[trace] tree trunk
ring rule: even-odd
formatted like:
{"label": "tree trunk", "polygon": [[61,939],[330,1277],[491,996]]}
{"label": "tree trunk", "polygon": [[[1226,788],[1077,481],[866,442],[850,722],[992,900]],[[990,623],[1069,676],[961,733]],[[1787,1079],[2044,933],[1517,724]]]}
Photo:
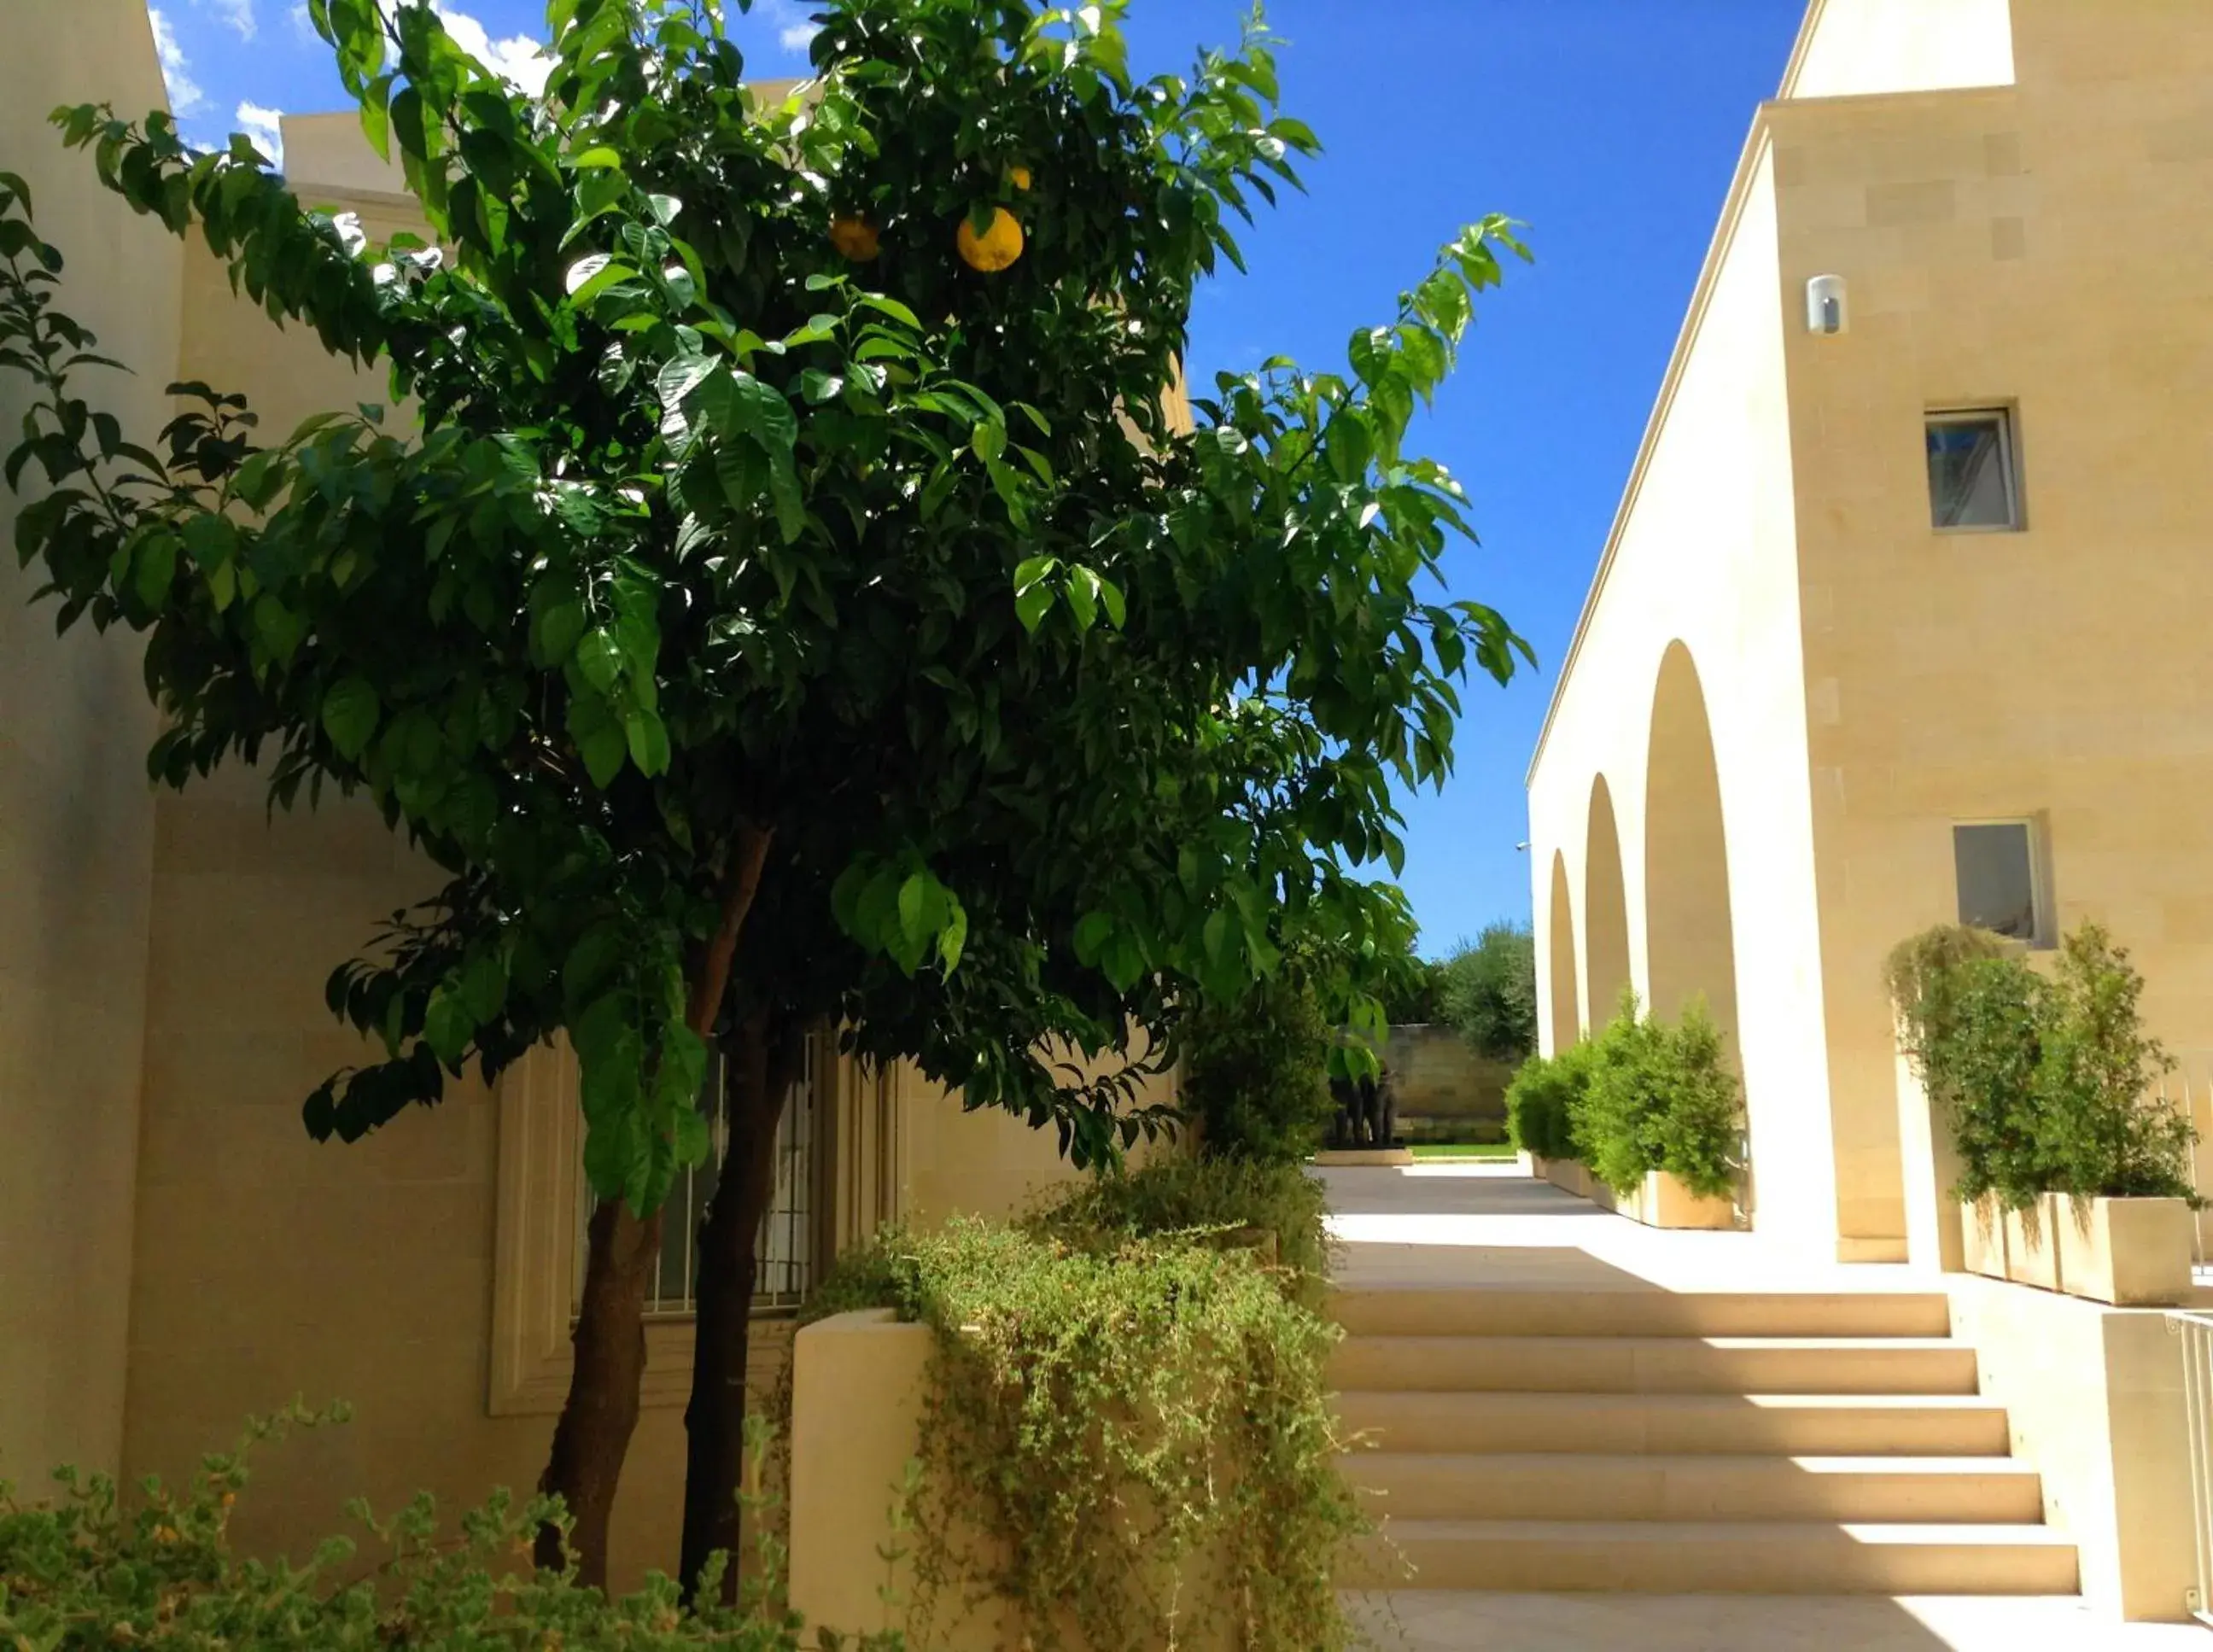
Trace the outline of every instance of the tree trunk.
{"label": "tree trunk", "polygon": [[[646,1354],[642,1309],[657,1265],[662,1225],[661,1212],[640,1219],[620,1198],[599,1200],[589,1222],[587,1271],[573,1339],[574,1363],[570,1387],[555,1434],[540,1491],[562,1497],[572,1519],[570,1539],[582,1584],[604,1588],[607,1582],[609,1524],[620,1471],[639,1414],[639,1386]],[[560,1532],[550,1525],[539,1531],[534,1558],[541,1568],[558,1570],[564,1561]]]}
{"label": "tree trunk", "polygon": [[726,1104],[729,1115],[729,1147],[720,1179],[699,1234],[693,1379],[686,1414],[687,1462],[680,1577],[686,1599],[695,1598],[706,1561],[718,1550],[730,1557],[720,1585],[724,1603],[736,1603],[743,1511],[738,1497],[747,1465],[745,1433],[751,1304],[756,1283],[759,1234],[774,1191],[776,1142],[787,1094],[803,1070],[804,1031],[758,1011],[736,1027],[727,1044]]}
{"label": "tree trunk", "polygon": [[[540,1485],[540,1492],[562,1497],[572,1519],[570,1543],[582,1584],[605,1588],[607,1576],[610,1518],[620,1472],[637,1418],[646,1350],[642,1309],[657,1267],[663,1223],[661,1211],[640,1219],[619,1199],[598,1201],[588,1227],[586,1272],[572,1343],[575,1352],[571,1381]],[[743,826],[724,875],[721,920],[692,971],[686,1021],[702,1039],[711,1037],[727,988],[737,939],[758,889],[773,832]],[[565,1561],[560,1532],[549,1525],[538,1533],[533,1557],[540,1568],[558,1570]]]}

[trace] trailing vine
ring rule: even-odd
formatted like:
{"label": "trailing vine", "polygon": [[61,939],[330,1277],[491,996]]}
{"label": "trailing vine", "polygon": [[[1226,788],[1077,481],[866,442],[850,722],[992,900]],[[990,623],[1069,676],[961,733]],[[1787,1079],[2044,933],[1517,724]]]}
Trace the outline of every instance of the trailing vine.
{"label": "trailing vine", "polygon": [[1134,1211],[1161,1219],[1216,1168],[1170,1163],[1086,1191],[1013,1227],[962,1218],[930,1235],[893,1232],[839,1265],[810,1315],[886,1306],[937,1332],[920,1423],[920,1466],[910,1512],[909,1631],[920,1645],[991,1601],[1006,1605],[1035,1652],[1076,1644],[1094,1652],[1140,1652],[1198,1645],[1326,1652],[1353,1643],[1336,1595],[1335,1575],[1344,1545],[1368,1527],[1336,1466],[1343,1447],[1326,1396],[1326,1364],[1338,1332],[1308,1305],[1314,1283],[1301,1268],[1269,1265],[1270,1250],[1319,1257],[1319,1198],[1308,1207],[1314,1234],[1284,1247],[1273,1222],[1234,1212],[1271,1180],[1277,1211],[1295,1210],[1310,1185],[1296,1171],[1226,1167],[1240,1186],[1203,1225],[1144,1233]]}

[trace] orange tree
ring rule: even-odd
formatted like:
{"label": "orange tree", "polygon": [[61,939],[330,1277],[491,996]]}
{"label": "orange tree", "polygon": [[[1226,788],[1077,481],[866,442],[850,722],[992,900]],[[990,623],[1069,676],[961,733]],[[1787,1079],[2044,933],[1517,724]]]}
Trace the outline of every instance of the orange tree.
{"label": "orange tree", "polygon": [[[1398,891],[1362,869],[1399,858],[1392,787],[1442,781],[1470,668],[1504,680],[1523,647],[1496,612],[1426,591],[1466,502],[1445,467],[1402,448],[1415,407],[1441,383],[1509,235],[1497,220],[1466,231],[1335,375],[1282,363],[1219,380],[1190,428],[1169,412],[1195,283],[1236,249],[1227,223],[1289,183],[1314,136],[1280,113],[1265,37],[1203,58],[1189,78],[1131,79],[1116,4],[1041,9],[1027,0],[825,0],[809,85],[781,103],[757,97],[708,0],[550,0],[553,69],[542,96],[527,97],[464,53],[420,0],[308,0],[375,147],[399,158],[431,235],[378,246],[296,198],[244,140],[195,153],[165,115],[70,108],[55,119],[131,207],[204,239],[246,297],[350,361],[387,369],[398,411],[338,410],[264,443],[243,397],[193,384],[180,418],[150,442],[88,409],[72,385],[103,360],[55,301],[60,253],[37,238],[21,180],[0,179],[0,364],[29,378],[35,403],[5,477],[45,483],[21,510],[17,543],[62,618],[145,633],[148,681],[168,720],[149,766],[175,786],[230,758],[259,763],[279,806],[331,787],[369,797],[448,878],[332,979],[331,1003],[381,1051],[307,1099],[308,1130],[351,1139],[564,1032],[579,1053],[592,1215],[572,1382],[543,1484],[567,1499],[585,1577],[604,1576],[609,1508],[637,1409],[643,1300],[673,1176],[710,1150],[698,1098],[710,1043],[729,1054],[730,1161],[704,1223],[683,1569],[735,1538],[747,1313],[777,1118],[799,1037],[817,1026],[1058,1132],[1078,1162],[1100,1162],[1161,1119],[1133,1104],[1134,1048],[1171,1049],[1179,1006],[1237,997],[1298,945],[1332,1015],[1375,1027],[1373,987],[1411,930]],[[1039,1053],[1056,1045],[1094,1058],[1088,1081]]]}

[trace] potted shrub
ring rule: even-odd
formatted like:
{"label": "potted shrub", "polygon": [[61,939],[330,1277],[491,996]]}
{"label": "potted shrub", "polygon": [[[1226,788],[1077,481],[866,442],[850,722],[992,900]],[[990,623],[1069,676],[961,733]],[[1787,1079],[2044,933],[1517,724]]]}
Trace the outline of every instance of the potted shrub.
{"label": "potted shrub", "polygon": [[1693,1002],[1676,1025],[1640,1015],[1634,994],[1625,994],[1620,1009],[1592,1047],[1588,1078],[1571,1102],[1571,1133],[1584,1152],[1599,1202],[1651,1226],[1723,1229],[1735,1226],[1734,1191],[1742,1119],[1741,1088],[1725,1062],[1720,1033],[1701,1004]]}
{"label": "potted shrub", "polygon": [[1588,1080],[1590,1045],[1581,1042],[1551,1057],[1533,1056],[1523,1063],[1505,1094],[1509,1135],[1524,1173],[1545,1180],[1554,1180],[1554,1167],[1574,1167],[1577,1155],[1570,1126],[1570,1102]]}
{"label": "potted shrub", "polygon": [[2188,1119],[2155,1092],[2156,1082],[2174,1065],[2162,1046],[2143,1033],[2138,1009],[2143,982],[2121,948],[2097,925],[2086,924],[2067,938],[2046,995],[2048,1015],[2040,1040],[2035,1097],[2039,1157],[2046,1183],[2046,1225],[2053,1229],[2060,1285],[2070,1293],[2120,1305],[2167,1305],[2180,1301],[2190,1289],[2195,1231],[2191,1149],[2197,1137]]}
{"label": "potted shrub", "polygon": [[2050,979],[2030,966],[2018,945],[1978,931],[1946,928],[1912,938],[1893,954],[1890,974],[1904,1049],[1952,1130],[1960,1159],[1963,1253],[1971,1271],[2123,1305],[2174,1303],[2188,1290],[2194,1234],[2190,1151],[2196,1133],[2153,1088],[2172,1062],[2140,1027],[2141,978],[2101,927],[2088,922],[2065,938]]}

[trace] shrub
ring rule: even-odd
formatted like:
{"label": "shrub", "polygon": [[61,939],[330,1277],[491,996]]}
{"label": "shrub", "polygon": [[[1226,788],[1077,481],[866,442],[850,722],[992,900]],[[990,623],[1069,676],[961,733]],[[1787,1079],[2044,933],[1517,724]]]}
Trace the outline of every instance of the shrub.
{"label": "shrub", "polygon": [[[793,1652],[818,1644],[798,1618],[776,1606],[782,1555],[767,1541],[739,1608],[682,1606],[674,1582],[656,1574],[638,1594],[614,1600],[564,1574],[517,1569],[542,1521],[561,1519],[558,1503],[538,1498],[520,1505],[503,1490],[444,1533],[430,1497],[420,1495],[393,1519],[380,1522],[358,1502],[351,1509],[374,1545],[389,1555],[366,1579],[351,1539],[326,1539],[302,1565],[244,1558],[231,1551],[226,1533],[254,1450],[291,1429],[338,1419],[296,1409],[253,1423],[235,1453],[209,1457],[188,1484],[174,1493],[153,1480],[126,1510],[112,1478],[58,1471],[59,1498],[27,1505],[0,1482],[0,1646],[62,1652],[137,1647],[162,1652],[538,1652],[546,1648],[622,1648],[627,1652]],[[894,1652],[905,1643],[896,1632],[846,1641],[825,1631],[819,1644],[863,1652]],[[704,1576],[702,1600],[715,1602],[723,1562],[717,1557]]]}
{"label": "shrub", "polygon": [[1329,1257],[1325,1226],[1326,1197],[1321,1185],[1295,1165],[1179,1156],[1161,1159],[1134,1171],[1115,1172],[1089,1179],[1027,1219],[1022,1226],[1037,1235],[1094,1251],[1111,1252],[1134,1240],[1173,1237],[1203,1240],[1257,1229],[1271,1236],[1277,1262],[1297,1280],[1301,1297],[1317,1308],[1326,1286]]}
{"label": "shrub", "polygon": [[1537,993],[1533,939],[1528,927],[1510,924],[1495,924],[1486,927],[1474,943],[1463,942],[1445,962],[1438,997],[1440,1013],[1478,1053],[1497,1061],[1515,1062],[1527,1058],[1537,1048]]}
{"label": "shrub", "polygon": [[1200,1151],[1209,1155],[1276,1163],[1301,1163],[1318,1149],[1334,1111],[1327,1081],[1332,1030],[1310,984],[1288,972],[1228,1005],[1202,1004],[1188,1013],[1175,1035],[1183,1106],[1198,1125]]}
{"label": "shrub", "polygon": [[914,1586],[910,1625],[927,1641],[982,1590],[1015,1606],[1022,1645],[1046,1652],[1069,1631],[1097,1652],[1212,1643],[1330,1651],[1352,1643],[1333,1584],[1341,1549],[1366,1526],[1335,1465],[1341,1449],[1326,1390],[1326,1362],[1338,1333],[1249,1250],[1204,1242],[1212,1216],[1304,1228],[1286,1172],[1203,1163],[1147,1170],[1087,1188],[1011,1228],[960,1218],[934,1235],[888,1234],[837,1268],[814,1313],[863,1306],[888,1306],[937,1332],[920,1429],[922,1466],[910,1512]]}
{"label": "shrub", "polygon": [[2054,1191],[2111,1197],[2195,1197],[2190,1149],[2198,1137],[2189,1120],[2152,1091],[2158,1078],[2174,1066],[2163,1047],[2142,1031],[2139,1005],[2143,983],[2127,955],[2099,925],[2086,923],[2065,938],[2046,1001],[2052,1014],[2041,1039],[2036,1094],[2041,1166]]}
{"label": "shrub", "polygon": [[1904,1049],[1952,1132],[1963,1167],[1954,1193],[1971,1201],[1990,1194],[2016,1209],[2051,1191],[2082,1195],[2193,1197],[2189,1149],[2197,1136],[2187,1120],[2152,1092],[2156,1078],[2173,1066],[2161,1046],[2142,1033],[2141,977],[2102,927],[2087,922],[2065,938],[2050,980],[2032,968],[2018,946],[1976,931],[1942,928],[1911,938],[1893,952],[1889,976]]}
{"label": "shrub", "polygon": [[1427,960],[1410,956],[1401,966],[1393,971],[1381,995],[1386,1021],[1392,1026],[1425,1025],[1446,1019],[1441,1004],[1448,966],[1443,961]]}
{"label": "shrub", "polygon": [[1741,1086],[1727,1064],[1720,1034],[1702,1005],[1694,1002],[1674,1026],[1641,1013],[1634,993],[1625,991],[1615,1017],[1590,1045],[1588,1078],[1570,1107],[1570,1128],[1582,1159],[1594,1176],[1618,1192],[1627,1193],[1655,1169],[1674,1175],[1695,1193],[1715,1198],[1730,1193],[1739,1173],[1742,1110]]}
{"label": "shrub", "polygon": [[1509,1137],[1515,1148],[1547,1159],[1570,1160],[1581,1157],[1574,1139],[1571,1120],[1576,1102],[1589,1077],[1591,1045],[1581,1042],[1552,1057],[1532,1056],[1523,1063],[1506,1092]]}

